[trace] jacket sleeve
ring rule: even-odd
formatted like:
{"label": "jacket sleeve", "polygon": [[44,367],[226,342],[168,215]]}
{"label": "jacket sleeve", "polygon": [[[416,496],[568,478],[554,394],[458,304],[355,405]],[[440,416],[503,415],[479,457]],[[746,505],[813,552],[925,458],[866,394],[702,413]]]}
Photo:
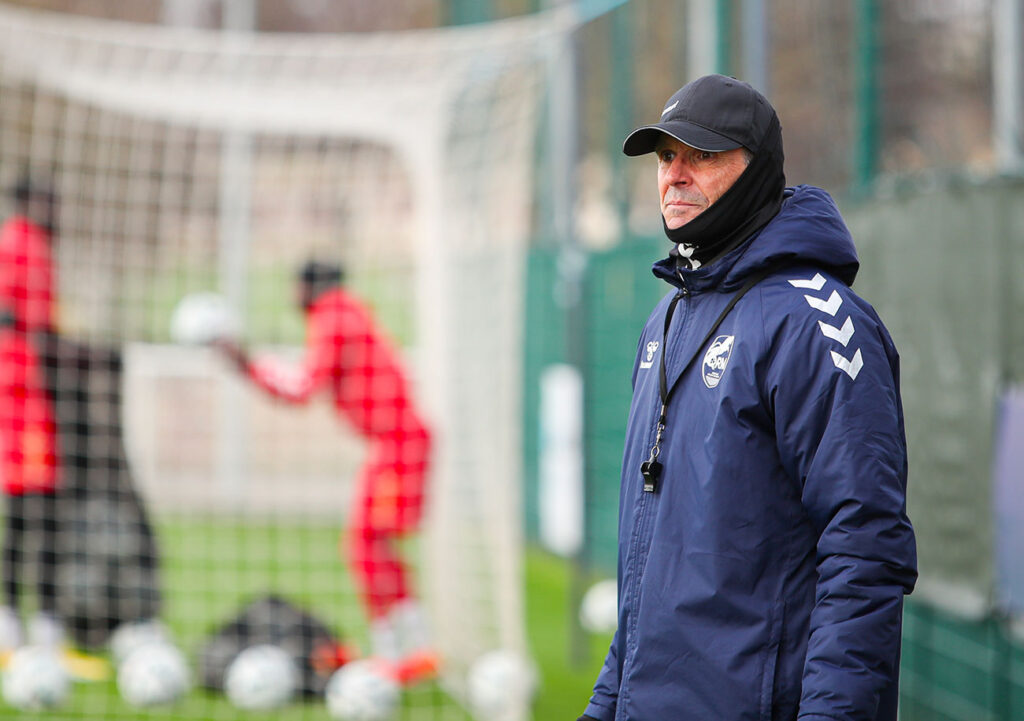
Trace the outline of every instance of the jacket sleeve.
{"label": "jacket sleeve", "polygon": [[838,310],[830,303],[832,313],[815,311],[815,304],[804,307],[801,300],[771,341],[768,383],[781,463],[800,485],[802,501],[816,537],[815,560],[817,578],[814,604],[811,614],[799,716],[802,721],[872,721],[881,698],[891,695],[898,678],[903,595],[912,591],[916,576],[915,540],[905,507],[907,461],[896,351],[876,314],[845,288]]}
{"label": "jacket sleeve", "polygon": [[297,404],[304,403],[327,382],[331,375],[341,339],[326,320],[313,314],[309,320],[305,357],[299,365],[292,366],[279,359],[270,357],[257,359],[248,366],[248,375],[256,384],[270,394],[282,400]]}
{"label": "jacket sleeve", "polygon": [[599,721],[613,721],[615,714],[619,686],[618,641],[618,631],[616,631],[612,641],[602,669],[599,674],[593,690],[593,694],[583,714]]}

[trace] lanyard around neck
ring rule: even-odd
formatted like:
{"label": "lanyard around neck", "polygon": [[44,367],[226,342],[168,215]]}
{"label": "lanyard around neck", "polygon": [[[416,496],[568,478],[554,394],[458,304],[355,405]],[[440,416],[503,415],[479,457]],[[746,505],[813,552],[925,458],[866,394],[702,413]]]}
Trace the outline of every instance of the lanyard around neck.
{"label": "lanyard around neck", "polygon": [[782,266],[773,264],[750,276],[744,284],[731,298],[705,335],[672,384],[668,384],[665,358],[667,351],[667,342],[669,329],[674,312],[680,300],[688,294],[682,291],[678,293],[672,298],[666,311],[659,364],[659,393],[661,405],[655,439],[650,451],[648,460],[642,463],[640,470],[644,479],[643,488],[644,492],[656,492],[662,465],[657,459],[660,454],[662,441],[667,422],[667,411],[669,402],[679,382],[696,359],[705,345],[713,336],[725,318],[742,297],[759,282]]}

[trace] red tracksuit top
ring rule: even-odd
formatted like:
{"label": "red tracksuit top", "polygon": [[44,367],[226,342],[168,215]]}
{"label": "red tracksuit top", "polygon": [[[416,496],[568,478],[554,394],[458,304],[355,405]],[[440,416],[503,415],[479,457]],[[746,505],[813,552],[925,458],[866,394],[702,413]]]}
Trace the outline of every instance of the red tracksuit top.
{"label": "red tracksuit top", "polygon": [[53,324],[54,275],[49,236],[47,232],[24,216],[17,215],[10,218],[0,229],[0,302],[14,317],[15,328],[28,333],[51,328]]}
{"label": "red tracksuit top", "polygon": [[52,405],[46,391],[45,369],[31,339],[32,333],[53,328],[54,273],[47,232],[23,216],[13,216],[0,229],[0,310],[11,314],[14,323],[0,330],[0,478],[6,493],[17,496],[26,492],[53,492],[57,481],[56,427]]}
{"label": "red tracksuit top", "polygon": [[378,329],[369,311],[355,298],[339,287],[321,294],[307,312],[306,356],[298,370],[286,368],[271,358],[250,363],[249,375],[258,384],[276,397],[295,403],[304,402],[317,390],[329,384],[336,409],[364,436],[373,439],[392,438],[409,434],[422,428],[422,422],[415,411],[397,354],[390,342]]}

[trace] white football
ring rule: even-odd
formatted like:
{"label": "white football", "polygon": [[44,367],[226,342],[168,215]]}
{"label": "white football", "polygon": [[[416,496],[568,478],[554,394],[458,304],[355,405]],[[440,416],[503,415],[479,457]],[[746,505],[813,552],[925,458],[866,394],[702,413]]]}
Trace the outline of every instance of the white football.
{"label": "white football", "polygon": [[225,675],[225,692],[231,702],[237,707],[248,710],[271,710],[287,704],[296,692],[300,682],[299,671],[290,654],[278,646],[267,644],[261,644],[244,649],[230,664]]}
{"label": "white football", "polygon": [[400,690],[396,681],[387,674],[385,669],[372,659],[361,659],[346,664],[332,674],[325,689],[325,696],[328,712],[332,718],[341,721],[386,721],[394,717],[400,700]]}
{"label": "white football", "polygon": [[117,676],[117,687],[123,699],[133,706],[146,707],[170,704],[181,698],[190,688],[190,676],[187,660],[179,649],[163,640],[142,644],[133,649],[119,666]]}
{"label": "white football", "polygon": [[170,334],[173,342],[189,345],[203,345],[208,344],[220,338],[232,338],[237,337],[240,323],[228,302],[222,295],[210,292],[201,292],[188,295],[179,301],[172,314],[170,325]]}
{"label": "white football", "polygon": [[531,660],[511,650],[499,649],[486,653],[473,662],[469,672],[467,689],[469,706],[479,717],[493,719],[518,718],[531,703],[537,688],[537,671]]}
{"label": "white football", "polygon": [[2,690],[4,699],[10,705],[21,710],[37,710],[58,707],[66,701],[71,687],[69,675],[61,663],[58,651],[49,646],[23,646],[15,651],[11,656],[2,677]]}
{"label": "white football", "polygon": [[618,593],[617,584],[614,579],[600,581],[591,586],[584,595],[579,610],[579,620],[582,627],[592,633],[610,633],[616,631],[618,620]]}
{"label": "white football", "polygon": [[170,633],[164,624],[154,619],[148,620],[128,622],[119,625],[111,635],[108,642],[111,655],[115,664],[119,666],[128,658],[134,650],[144,645],[155,643],[171,643]]}

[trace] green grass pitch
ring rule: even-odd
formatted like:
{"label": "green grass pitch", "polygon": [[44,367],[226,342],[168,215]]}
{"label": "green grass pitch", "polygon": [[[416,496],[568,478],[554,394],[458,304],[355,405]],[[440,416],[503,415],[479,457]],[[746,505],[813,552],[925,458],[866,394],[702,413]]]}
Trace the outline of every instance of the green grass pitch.
{"label": "green grass pitch", "polygon": [[[266,592],[277,592],[313,613],[347,640],[366,649],[365,626],[347,575],[337,555],[340,526],[305,522],[283,523],[279,518],[265,523],[220,518],[192,518],[161,519],[157,531],[161,551],[165,609],[162,617],[171,627],[174,637],[191,661],[207,636],[221,623],[233,617],[246,601]],[[529,642],[542,676],[534,714],[534,719],[575,719],[583,709],[610,638],[587,637],[584,659],[570,660],[569,643],[572,618],[568,595],[569,577],[567,562],[532,549],[526,554],[525,579]],[[284,709],[261,713],[236,710],[221,694],[196,689],[172,706],[149,709],[135,709],[119,698],[114,679],[89,683],[76,683],[67,705],[53,711],[20,713],[0,703],[0,719],[99,719],[125,721],[168,719],[187,721],[242,719],[285,721],[330,721],[324,703],[315,700],[294,703]],[[395,721],[471,721],[469,716],[446,698],[444,690],[428,682],[404,691],[402,709]]]}

